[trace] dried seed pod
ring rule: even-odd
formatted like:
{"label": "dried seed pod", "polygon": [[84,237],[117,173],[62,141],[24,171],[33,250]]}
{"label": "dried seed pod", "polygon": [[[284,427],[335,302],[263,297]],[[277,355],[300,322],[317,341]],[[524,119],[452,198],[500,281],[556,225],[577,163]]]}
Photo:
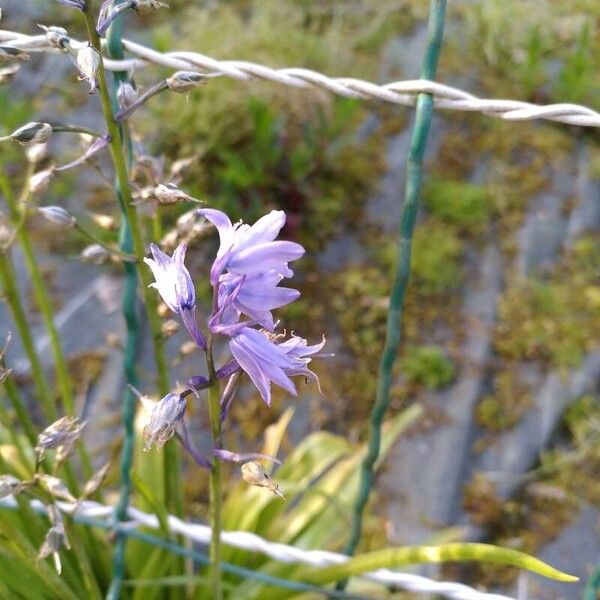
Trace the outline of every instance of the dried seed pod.
{"label": "dried seed pod", "polygon": [[184,192],[173,183],[162,184],[162,183],[154,188],[153,194],[160,204],[171,204],[182,201],[195,201],[195,199]]}
{"label": "dried seed pod", "polygon": [[47,189],[55,171],[55,167],[51,166],[50,168],[37,172],[33,175],[31,177],[29,181],[29,189],[32,194],[36,194],[44,192]]}
{"label": "dried seed pod", "polygon": [[46,38],[50,46],[58,49],[65,50],[70,46],[70,37],[66,29],[56,26],[50,26],[38,25],[42,30],[46,32]]}
{"label": "dried seed pod", "polygon": [[169,8],[169,5],[158,0],[135,0],[132,7],[135,11],[141,14],[146,14],[150,12],[155,11],[161,8]]}
{"label": "dried seed pod", "polygon": [[175,429],[184,416],[186,407],[186,400],[183,395],[175,393],[169,393],[158,402],[153,409],[150,418],[143,431],[145,439],[144,451],[148,451],[154,445],[161,447],[174,435]]}
{"label": "dried seed pod", "polygon": [[91,244],[83,249],[79,256],[80,260],[87,263],[97,264],[97,265],[101,264],[110,257],[110,252],[100,244]]}
{"label": "dried seed pod", "polygon": [[53,132],[52,126],[48,123],[36,122],[30,122],[14,131],[9,137],[15,141],[22,145],[37,144],[47,142],[51,136]]}
{"label": "dried seed pod", "polygon": [[139,97],[139,93],[137,89],[129,82],[121,82],[118,88],[117,93],[117,100],[121,109],[125,109],[129,107],[136,102]]}
{"label": "dried seed pod", "polygon": [[206,79],[204,75],[193,71],[178,71],[166,80],[168,89],[177,93],[185,93],[191,91],[196,87],[205,83]]}
{"label": "dried seed pod", "polygon": [[101,214],[92,213],[90,216],[94,223],[103,229],[108,230],[112,230],[116,228],[117,224],[116,220],[113,216]]}
{"label": "dried seed pod", "polygon": [[161,329],[162,332],[165,337],[170,337],[178,331],[180,327],[178,322],[172,319],[169,319],[162,324]]}
{"label": "dried seed pod", "polygon": [[82,495],[82,499],[87,498],[96,492],[102,483],[105,478],[108,471],[110,467],[110,463],[106,463],[95,473],[89,481],[85,484]]}
{"label": "dried seed pod", "polygon": [[38,553],[38,560],[42,560],[52,554],[56,570],[59,574],[63,571],[59,552],[62,548],[70,549],[71,546],[67,536],[61,514],[55,505],[49,506],[49,516],[53,525],[48,531]]}
{"label": "dried seed pod", "polygon": [[244,464],[241,467],[242,478],[251,485],[259,487],[263,487],[269,489],[271,492],[285,500],[283,493],[281,492],[277,483],[266,474],[262,466],[256,462],[252,461]]}
{"label": "dried seed pod", "polygon": [[71,228],[75,226],[77,220],[70,213],[60,206],[45,206],[37,209],[40,214],[47,220],[56,225]]}
{"label": "dried seed pod", "polygon": [[0,499],[10,495],[16,495],[20,492],[27,487],[29,487],[30,483],[22,481],[11,475],[6,474],[4,475],[0,475]]}
{"label": "dried seed pod", "polygon": [[62,499],[74,503],[78,500],[71,494],[66,485],[62,480],[56,477],[45,474],[36,474],[36,479],[43,489],[44,489],[49,493],[56,498]]}
{"label": "dried seed pod", "polygon": [[77,52],[76,59],[76,67],[80,74],[79,79],[87,81],[90,85],[90,95],[94,92],[97,87],[97,81],[96,76],[100,63],[100,56],[96,50],[90,46],[84,46]]}
{"label": "dried seed pod", "polygon": [[25,150],[26,157],[29,162],[33,164],[36,164],[42,161],[47,156],[48,152],[48,147],[46,143],[38,143],[27,146]]}
{"label": "dried seed pod", "polygon": [[86,422],[80,422],[78,418],[69,416],[64,416],[50,425],[38,435],[38,442],[35,449],[38,456],[38,463],[43,459],[45,451],[49,449],[56,449],[56,458],[59,463],[64,462],[73,449],[75,443],[80,437]]}

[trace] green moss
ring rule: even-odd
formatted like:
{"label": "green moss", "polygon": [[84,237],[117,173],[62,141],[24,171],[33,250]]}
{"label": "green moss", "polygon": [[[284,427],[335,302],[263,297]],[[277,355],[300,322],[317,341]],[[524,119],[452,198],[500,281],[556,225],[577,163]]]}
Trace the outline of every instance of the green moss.
{"label": "green moss", "polygon": [[476,233],[481,231],[491,212],[491,199],[484,186],[461,181],[441,179],[434,179],[426,185],[423,196],[425,204],[433,216],[468,233]]}
{"label": "green moss", "polygon": [[510,284],[499,303],[499,323],[496,329],[494,342],[496,351],[503,357],[512,360],[539,359],[559,368],[577,367],[585,352],[596,345],[600,335],[600,324],[597,317],[600,306],[600,287],[597,283],[597,275],[600,262],[600,248],[596,237],[587,237],[577,241],[573,248],[553,274],[551,279],[545,280],[534,278]]}
{"label": "green moss", "polygon": [[[185,100],[174,94],[161,96],[151,105],[155,117],[145,127],[155,135],[157,120],[162,126],[156,144],[169,156],[201,156],[198,166],[189,171],[190,189],[195,195],[228,212],[234,219],[242,216],[249,222],[274,206],[288,213],[288,235],[298,238],[310,249],[314,249],[360,215],[362,203],[383,167],[384,146],[376,135],[359,141],[354,133],[366,115],[364,103],[320,91],[296,89],[264,81],[243,83],[222,77],[211,81]],[[354,49],[352,36],[340,35],[341,20],[313,17],[310,8],[291,3],[251,2],[242,11],[223,3],[211,8],[191,8],[183,12],[177,38],[167,29],[158,31],[163,46],[201,48],[203,53],[218,58],[241,58],[275,67],[294,65],[333,73],[350,72],[355,76],[372,76],[377,62]]]}
{"label": "green moss", "polygon": [[438,389],[446,386],[454,379],[455,373],[455,368],[453,363],[446,355],[443,349],[437,346],[418,346],[416,347],[408,347],[400,361],[400,368],[402,373],[410,383],[423,385],[428,388],[433,389]]}
{"label": "green moss", "polygon": [[417,227],[414,234],[411,263],[411,280],[420,293],[426,294],[447,293],[458,287],[462,279],[462,272],[460,262],[463,244],[455,230],[443,224],[429,221]]}
{"label": "green moss", "polygon": [[532,405],[532,399],[529,389],[508,369],[496,375],[494,382],[494,392],[484,396],[477,406],[475,413],[478,423],[490,432],[498,432],[511,428],[519,421],[522,416]]}

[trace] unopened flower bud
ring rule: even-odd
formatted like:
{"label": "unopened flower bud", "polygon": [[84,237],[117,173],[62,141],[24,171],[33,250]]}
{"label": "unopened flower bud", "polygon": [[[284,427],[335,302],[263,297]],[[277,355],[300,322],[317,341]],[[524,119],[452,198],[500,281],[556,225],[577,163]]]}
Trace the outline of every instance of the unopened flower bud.
{"label": "unopened flower bud", "polygon": [[46,38],[50,46],[60,49],[65,49],[69,46],[70,42],[70,38],[67,30],[61,27],[55,26],[49,26],[39,25],[40,28],[46,32]]}
{"label": "unopened flower bud", "polygon": [[172,204],[181,201],[189,201],[194,199],[172,183],[162,184],[162,183],[154,188],[154,197],[162,204]]}
{"label": "unopened flower bud", "polygon": [[80,260],[83,262],[95,264],[102,264],[106,259],[110,257],[110,254],[106,248],[99,244],[91,244],[82,250],[79,256]]}
{"label": "unopened flower bud", "polygon": [[95,49],[90,46],[83,46],[78,52],[76,58],[76,66],[80,74],[79,80],[87,80],[90,85],[90,95],[94,92],[97,87],[96,73],[97,73],[100,63],[100,55]]}
{"label": "unopened flower bud", "polygon": [[206,82],[205,75],[191,71],[178,71],[166,80],[169,90],[179,93],[185,93]]}
{"label": "unopened flower bud", "polygon": [[0,61],[5,61],[18,59],[21,60],[29,60],[29,56],[24,50],[8,45],[0,45]]}
{"label": "unopened flower bud", "polygon": [[179,239],[179,235],[177,230],[173,229],[165,234],[161,240],[161,245],[163,248],[171,250],[175,248],[177,244]]}
{"label": "unopened flower bud", "polygon": [[138,91],[134,88],[132,84],[128,82],[121,82],[118,88],[117,93],[117,97],[118,103],[121,109],[125,109],[132,105],[138,99],[139,95]]}
{"label": "unopened flower bud", "polygon": [[14,64],[1,68],[0,69],[0,84],[7,83],[11,81],[20,68],[20,65],[16,64]]}
{"label": "unopened flower bud", "polygon": [[22,145],[37,144],[47,142],[52,134],[52,127],[49,123],[31,122],[16,130],[8,137]]}
{"label": "unopened flower bud", "polygon": [[49,168],[36,173],[30,178],[29,183],[29,189],[32,194],[36,194],[44,192],[48,188],[50,181],[54,174],[55,168],[53,166]]}
{"label": "unopened flower bud", "polygon": [[60,206],[46,206],[44,207],[39,207],[38,212],[46,219],[56,225],[67,227],[73,227],[76,223],[76,219],[70,213]]}
{"label": "unopened flower bud", "polygon": [[157,0],[135,0],[132,7],[135,11],[141,14],[146,14],[152,11],[155,11],[161,8],[167,8],[170,6],[168,4],[161,2]]}
{"label": "unopened flower bud", "polygon": [[180,394],[169,393],[156,404],[148,422],[144,428],[143,433],[146,439],[143,451],[148,451],[154,445],[161,447],[173,436],[177,425],[184,417],[186,406],[186,398]]}
{"label": "unopened flower bud", "polygon": [[268,474],[266,474],[262,466],[256,462],[252,461],[244,464],[241,467],[242,478],[251,485],[259,487],[265,487],[284,500],[285,498],[276,482],[272,480]]}
{"label": "unopened flower bud", "polygon": [[181,355],[186,356],[191,354],[195,352],[197,349],[196,343],[192,340],[188,340],[181,345],[180,350]]}
{"label": "unopened flower bud", "polygon": [[27,146],[25,150],[26,158],[30,163],[35,164],[42,161],[47,155],[47,150],[48,148],[46,143],[38,143]]}

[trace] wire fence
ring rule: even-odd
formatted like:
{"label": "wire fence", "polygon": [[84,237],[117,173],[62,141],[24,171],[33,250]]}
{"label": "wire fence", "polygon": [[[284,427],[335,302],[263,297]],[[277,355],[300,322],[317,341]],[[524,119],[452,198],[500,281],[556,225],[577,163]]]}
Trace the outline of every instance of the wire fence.
{"label": "wire fence", "polygon": [[[419,93],[432,94],[434,108],[458,111],[479,112],[509,121],[521,121],[543,119],[587,127],[600,127],[600,113],[584,106],[568,103],[541,105],[511,99],[484,99],[460,89],[425,79],[398,81],[381,85],[355,78],[341,77],[331,77],[319,72],[302,68],[287,68],[277,69],[247,61],[231,60],[218,60],[196,52],[180,51],[162,53],[130,40],[123,39],[123,48],[134,57],[120,60],[104,59],[105,67],[112,71],[132,71],[152,65],[157,65],[177,70],[191,70],[203,72],[211,76],[224,76],[243,81],[261,79],[301,89],[320,88],[344,97],[368,100],[376,100],[413,107]],[[60,52],[49,41],[46,35],[31,36],[7,30],[0,30],[0,42],[31,52]],[[72,46],[76,48],[88,43],[71,39]]]}
{"label": "wire fence", "polygon": [[[347,555],[321,550],[307,550],[284,544],[269,541],[253,533],[242,531],[222,531],[221,536],[222,543],[246,551],[260,553],[274,560],[285,563],[300,563],[316,567],[323,567],[342,563],[350,559]],[[399,572],[388,569],[380,569],[361,575],[366,579],[387,586],[396,586],[410,592],[439,594],[451,600],[513,600],[509,596],[493,593],[486,593],[460,583],[433,580],[416,574]],[[59,508],[67,514],[72,514],[75,521],[113,530],[116,528],[126,536],[141,527],[156,530],[160,529],[161,525],[157,516],[142,511],[132,506],[128,508],[126,521],[116,525],[114,521],[114,507],[86,500],[73,512],[73,504],[58,501]],[[173,535],[179,535],[195,543],[208,546],[211,538],[211,529],[207,525],[186,522],[170,514],[167,519],[169,530]],[[0,505],[4,508],[17,508],[17,503],[13,496],[0,500]],[[32,500],[31,505],[34,510],[47,515],[49,509],[40,501]],[[276,584],[284,587],[285,583],[280,581]]]}
{"label": "wire fence", "polygon": [[[319,72],[302,68],[273,68],[247,61],[215,59],[200,53],[187,51],[162,52],[120,37],[120,30],[115,43],[130,56],[109,50],[104,66],[115,73],[120,74],[155,65],[176,70],[188,70],[200,72],[211,78],[223,76],[242,81],[264,80],[291,87],[308,90],[318,88],[347,98],[381,101],[400,105],[417,107],[417,121],[413,135],[415,154],[422,154],[426,144],[428,125],[432,109],[480,113],[508,121],[523,121],[540,119],[587,127],[600,127],[600,113],[584,106],[568,103],[541,105],[516,100],[480,98],[464,90],[433,81],[441,36],[441,29],[438,38],[430,41],[431,56],[425,56],[424,78],[380,84],[349,77],[331,77]],[[113,530],[122,538],[135,537],[208,565],[208,557],[204,554],[140,531],[139,527],[159,529],[160,523],[157,517],[127,505],[126,496],[116,516],[114,507],[86,501],[73,514],[73,504],[58,503],[62,511],[72,513],[75,521]],[[222,543],[247,551],[260,553],[274,560],[286,563],[300,563],[318,567],[343,563],[349,559],[347,555],[321,550],[306,550],[266,540],[250,532],[238,531],[221,532]],[[413,592],[438,594],[454,600],[510,600],[509,596],[485,593],[460,583],[437,581],[422,576],[384,569],[362,574],[365,579],[384,585],[394,586]],[[34,36],[0,29],[0,43],[32,53],[61,53],[48,34]],[[324,590],[299,582],[282,580],[234,565],[223,564],[222,569],[301,591],[318,591],[331,597],[348,598],[344,591]],[[187,522],[170,514],[167,520],[170,533],[207,546],[211,538],[211,528],[205,525]],[[411,229],[403,217],[400,232],[400,251],[398,262],[401,278],[409,274]],[[414,197],[409,207],[408,221],[416,215],[420,196],[421,166],[419,162],[418,182],[408,177],[407,198]],[[0,501],[0,506],[13,509],[17,506],[15,500],[10,497]],[[47,508],[39,501],[32,501],[32,507],[39,512],[47,512]],[[83,47],[87,42],[70,39],[72,48]],[[390,312],[390,321],[397,328],[399,319]],[[419,124],[419,110],[426,115]],[[399,313],[404,299],[399,297]],[[123,567],[123,556],[116,561]],[[432,1],[432,15],[436,4]]]}

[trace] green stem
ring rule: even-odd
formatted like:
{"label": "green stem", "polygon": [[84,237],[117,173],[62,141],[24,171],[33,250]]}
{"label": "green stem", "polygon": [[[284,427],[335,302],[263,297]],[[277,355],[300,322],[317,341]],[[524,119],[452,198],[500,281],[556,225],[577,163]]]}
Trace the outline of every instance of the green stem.
{"label": "green stem", "polygon": [[10,376],[4,381],[4,385],[8,399],[9,399],[17,418],[18,423],[21,425],[28,439],[31,446],[34,447],[37,443],[37,430],[30,416],[17,387],[16,387]]}
{"label": "green stem", "polygon": [[[54,322],[52,303],[48,293],[48,289],[38,265],[33,249],[27,228],[19,227],[16,233],[17,238],[22,249],[26,265],[31,278],[34,298],[40,310],[49,338],[51,350],[55,365],[56,382],[63,401],[63,407],[66,414],[75,415],[75,407],[73,387],[64,353],[62,349],[57,329]],[[22,218],[26,220],[27,202],[29,197],[28,182],[33,172],[33,165],[29,165],[26,175],[26,181],[22,196],[22,201],[18,203],[4,174],[0,174],[0,182],[13,223],[17,225]],[[19,211],[19,204],[23,207]]]}
{"label": "green stem", "polygon": [[[50,343],[50,347],[55,367],[55,377],[65,413],[75,415],[76,410],[73,389],[73,385],[54,319],[52,303],[34,252],[28,230],[24,225],[27,219],[29,195],[29,180],[35,168],[31,163],[26,170],[25,183],[18,202],[5,174],[0,172],[0,184],[7,203],[11,219],[15,227],[15,235],[19,242],[32,283],[34,299],[40,310]],[[77,445],[78,454],[81,460],[84,476],[91,476],[93,469],[90,459],[84,444],[80,441]],[[57,418],[57,413],[54,401],[52,400],[53,412],[46,415],[51,421]]]}
{"label": "green stem", "polygon": [[[162,396],[167,393],[169,387],[166,357],[155,295],[149,288],[151,282],[150,271],[143,266],[145,251],[142,232],[137,213],[132,204],[132,197],[128,174],[128,166],[123,141],[126,132],[114,119],[115,99],[111,97],[102,58],[101,41],[95,29],[94,19],[88,2],[84,11],[85,21],[90,43],[100,56],[100,63],[97,74],[99,95],[108,132],[111,138],[109,148],[117,179],[117,192],[122,216],[121,239],[121,251],[128,253],[133,253],[137,259],[136,264],[125,263],[125,286],[123,298],[123,310],[128,332],[124,357],[124,365],[127,382],[135,384],[136,379],[135,366],[135,353],[139,332],[139,326],[135,309],[135,302],[138,276],[140,281],[153,343],[158,388]],[[121,521],[127,519],[127,510],[132,487],[131,479],[134,445],[134,429],[135,397],[129,388],[125,394],[123,409],[123,422],[125,434],[121,458],[121,490],[119,502],[116,508],[116,518]],[[167,509],[178,514],[182,513],[181,487],[179,477],[178,450],[172,442],[165,449],[165,493]],[[106,598],[116,600],[120,597],[125,573],[125,554],[126,536],[118,532],[113,559],[113,578]],[[121,41],[122,20],[118,17],[112,24],[107,37],[108,53],[117,59],[123,53]],[[126,77],[126,73],[117,73],[114,78],[119,81]]]}
{"label": "green stem", "polygon": [[0,276],[6,300],[10,308],[26,354],[29,360],[35,387],[45,414],[49,421],[54,421],[57,417],[57,412],[52,393],[47,383],[40,360],[36,351],[30,328],[26,318],[25,311],[21,302],[16,280],[16,275],[12,262],[7,253],[0,252]]}
{"label": "green stem", "polygon": [[[381,425],[389,403],[389,395],[392,382],[392,368],[397,355],[400,342],[400,326],[403,310],[405,294],[409,279],[412,236],[420,199],[422,176],[422,163],[431,121],[433,102],[431,94],[418,94],[415,119],[408,161],[405,194],[405,200],[398,232],[399,238],[395,274],[390,297],[390,305],[387,317],[386,340],[379,367],[376,398],[370,417],[368,450],[361,466],[359,492],[354,506],[351,536],[345,550],[345,554],[352,555],[355,551],[360,539],[363,513],[374,479],[374,466],[379,454],[381,438]],[[446,4],[446,0],[431,0],[430,4],[428,40],[421,73],[423,79],[433,80],[435,77],[443,32]]]}
{"label": "green stem", "polygon": [[[211,535],[210,553],[211,569],[210,575],[212,595],[212,600],[222,600],[221,572],[221,531],[222,527],[221,510],[221,461],[213,457],[209,488]],[[210,384],[208,389],[209,411],[212,445],[215,449],[221,447],[221,412],[220,403],[219,384],[215,371],[212,350],[212,336],[210,336],[206,353],[209,379]]]}
{"label": "green stem", "polygon": [[74,227],[81,233],[85,236],[90,240],[101,246],[107,250],[113,255],[119,258],[124,261],[134,262],[137,260],[135,256],[131,254],[125,253],[113,247],[109,244],[105,242],[99,237],[94,234],[82,226],[77,222]]}
{"label": "green stem", "polygon": [[53,132],[60,132],[81,133],[89,135],[93,137],[102,137],[103,133],[95,130],[84,127],[79,126],[65,125],[52,125]]}

